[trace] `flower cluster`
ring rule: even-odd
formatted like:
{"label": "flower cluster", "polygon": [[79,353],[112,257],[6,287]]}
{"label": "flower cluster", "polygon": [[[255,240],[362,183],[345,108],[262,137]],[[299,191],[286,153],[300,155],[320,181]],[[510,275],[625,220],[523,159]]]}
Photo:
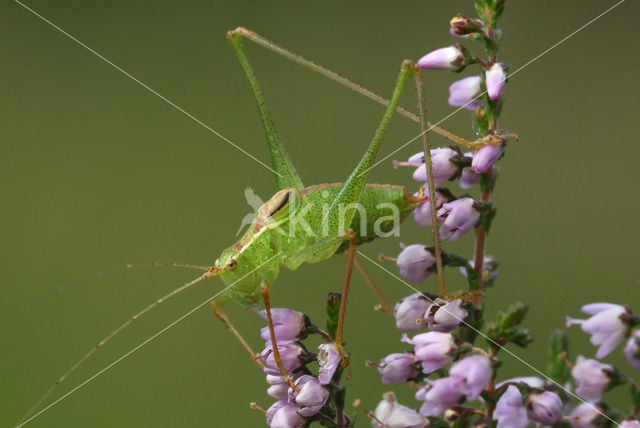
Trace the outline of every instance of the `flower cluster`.
{"label": "flower cluster", "polygon": [[[265,348],[258,357],[263,363],[268,387],[267,394],[277,400],[265,413],[269,427],[290,428],[306,427],[311,421],[319,419],[329,420],[336,414],[329,400],[339,387],[339,379],[338,368],[340,364],[340,354],[335,344],[329,341],[318,346],[317,354],[310,353],[301,342],[310,333],[317,333],[326,338],[329,336],[312,324],[307,316],[294,310],[283,308],[273,308],[271,311],[276,342],[283,367],[292,378],[292,384],[287,384],[276,362],[269,327],[262,328],[260,336],[265,342]],[[314,375],[308,365],[316,361],[318,365],[318,374]],[[266,313],[263,309],[259,314],[266,319]]]}

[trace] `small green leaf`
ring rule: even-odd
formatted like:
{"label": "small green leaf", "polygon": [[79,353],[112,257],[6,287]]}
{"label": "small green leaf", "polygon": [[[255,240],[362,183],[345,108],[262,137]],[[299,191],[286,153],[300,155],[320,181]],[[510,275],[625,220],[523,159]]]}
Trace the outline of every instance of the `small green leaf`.
{"label": "small green leaf", "polygon": [[564,353],[565,359],[568,354],[569,342],[565,331],[559,329],[552,332],[549,340],[548,351],[548,358],[547,375],[556,382],[562,385],[569,379],[570,374],[570,370],[563,360],[560,356]]}

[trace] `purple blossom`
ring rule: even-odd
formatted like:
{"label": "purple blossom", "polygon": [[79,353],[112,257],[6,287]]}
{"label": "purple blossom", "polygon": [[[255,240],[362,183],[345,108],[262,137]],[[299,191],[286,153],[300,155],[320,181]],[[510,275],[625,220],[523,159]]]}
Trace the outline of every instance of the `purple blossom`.
{"label": "purple blossom", "polygon": [[522,402],[522,395],[517,387],[511,384],[504,393],[500,397],[495,408],[493,418],[498,421],[496,428],[525,428],[528,424],[527,412]]}
{"label": "purple blossom", "polygon": [[418,361],[414,354],[406,353],[393,353],[383,358],[378,366],[378,370],[382,376],[381,382],[384,384],[390,384],[404,382],[418,375],[418,371],[412,366]]}
{"label": "purple blossom", "polygon": [[452,301],[448,301],[438,298],[429,306],[425,316],[428,322],[428,328],[433,331],[450,332],[460,325],[461,322],[465,320],[468,315],[468,311],[462,307],[462,301],[458,299]]}
{"label": "purple blossom", "polygon": [[[483,265],[483,283],[488,284],[493,284],[497,281],[499,276],[497,270],[499,262],[491,256],[484,256]],[[467,277],[467,271],[466,267],[462,266],[459,269],[461,273],[464,277]],[[472,268],[474,267],[474,261],[473,259],[469,261],[468,265]]]}
{"label": "purple blossom", "polygon": [[423,319],[425,315],[425,312],[429,306],[430,302],[422,293],[415,293],[407,297],[398,301],[395,306],[394,313],[396,320],[396,326],[399,330],[406,331],[417,331],[423,328],[425,322],[417,320]]}
{"label": "purple blossom", "polygon": [[416,399],[424,402],[419,411],[422,416],[429,417],[435,417],[443,415],[446,410],[460,403],[463,395],[459,390],[460,386],[460,382],[457,378],[446,377],[435,380],[429,380],[428,385],[419,390],[415,396]]}
{"label": "purple blossom", "polygon": [[[421,203],[414,211],[414,218],[417,224],[421,226],[432,226],[431,205],[431,201],[427,199],[427,200]],[[441,189],[436,189],[435,195],[436,203],[436,210],[440,209],[444,203],[448,202],[452,197],[449,192]]]}
{"label": "purple blossom", "polygon": [[407,279],[414,282],[423,282],[426,278],[435,268],[435,256],[433,251],[424,245],[416,244],[405,246],[398,256],[396,262],[402,276]]}
{"label": "purple blossom", "polygon": [[279,401],[275,403],[268,409],[266,414],[267,418],[267,424],[272,428],[301,428],[305,426],[306,420],[296,411],[298,410],[296,406],[292,405],[285,401]]}
{"label": "purple blossom", "polygon": [[441,48],[433,51],[420,58],[417,63],[421,68],[426,69],[458,70],[461,66],[464,60],[467,55],[465,50],[459,45],[452,45],[452,46]]}
{"label": "purple blossom", "polygon": [[450,333],[445,333],[433,331],[416,335],[411,340],[404,333],[401,341],[414,345],[414,353],[417,359],[421,361],[423,373],[427,374],[443,368],[453,360],[453,356],[456,348],[453,337]]}
{"label": "purple blossom", "polygon": [[609,303],[594,303],[585,305],[581,308],[582,312],[592,315],[589,319],[585,320],[566,317],[566,327],[576,324],[580,325],[582,330],[591,335],[591,343],[599,348],[596,354],[596,359],[602,359],[612,351],[624,338],[628,327],[625,318],[631,312],[623,306]]}
{"label": "purple blossom", "polygon": [[296,388],[294,392],[291,388],[288,391],[289,403],[297,406],[301,415],[307,417],[315,415],[324,405],[329,397],[329,391],[321,384],[317,378],[309,375],[302,375],[295,383]]}
{"label": "purple blossom", "polygon": [[[267,390],[267,394],[273,398],[280,400],[288,400],[288,394],[289,386],[285,384],[281,375],[266,374],[266,381],[270,386]],[[300,374],[298,373],[293,373],[293,380],[299,379]]]}
{"label": "purple blossom", "polygon": [[452,242],[457,240],[461,237],[468,231],[473,228],[480,218],[480,214],[475,205],[477,204],[472,198],[467,197],[443,204],[442,208],[438,211],[438,219],[443,222],[439,232],[442,239],[447,239]]}
{"label": "purple blossom", "polygon": [[619,428],[640,428],[640,421],[634,420],[630,420],[630,419],[622,422],[618,427]]}
{"label": "purple blossom", "polygon": [[449,372],[450,377],[460,380],[459,391],[466,396],[467,400],[471,401],[476,399],[486,387],[492,376],[492,370],[490,361],[485,355],[473,355],[460,360],[453,365]]}
{"label": "purple blossom", "polygon": [[527,397],[526,402],[527,414],[530,421],[536,423],[543,425],[551,425],[560,421],[563,416],[563,404],[561,399],[555,393],[548,391],[544,391],[542,392],[531,392]]}
{"label": "purple blossom", "polygon": [[[307,354],[306,350],[297,343],[279,343],[278,348],[284,369],[289,372],[301,366]],[[259,358],[263,359],[265,366],[263,370],[266,374],[275,375],[277,376],[281,374],[280,370],[276,364],[272,346],[269,344],[262,352]]]}
{"label": "purple blossom", "polygon": [[482,76],[470,76],[457,81],[449,86],[449,97],[448,102],[450,106],[463,107],[469,110],[473,110],[483,105],[482,97],[476,98],[481,92]]}
{"label": "purple blossom", "polygon": [[506,73],[505,69],[503,65],[495,62],[485,74],[486,78],[486,86],[488,95],[491,100],[495,100],[499,98],[502,92],[506,79]]}
{"label": "purple blossom", "polygon": [[383,394],[383,400],[379,403],[374,412],[375,419],[371,420],[371,428],[423,428],[428,425],[428,421],[414,410],[399,404],[393,391]]}
{"label": "purple blossom", "polygon": [[461,177],[460,176],[459,184],[462,189],[468,189],[474,186],[480,180],[480,176],[478,174],[467,168],[462,170]]}
{"label": "purple blossom", "polygon": [[640,370],[640,330],[635,330],[631,335],[624,349],[624,354],[627,360],[635,370]]}
{"label": "purple blossom", "polygon": [[487,144],[473,153],[471,169],[477,173],[484,173],[490,170],[493,166],[502,156],[504,152],[504,148],[503,145],[491,144]]}
{"label": "purple blossom", "polygon": [[[272,308],[271,312],[274,328],[275,335],[277,341],[286,341],[293,340],[304,335],[306,328],[308,324],[308,320],[306,316],[300,312],[285,308]],[[266,341],[270,341],[271,337],[268,326],[261,329],[261,338]],[[262,310],[257,313],[263,318],[267,320],[267,315],[265,310]]]}
{"label": "purple blossom", "polygon": [[454,35],[458,36],[462,36],[482,31],[483,25],[483,21],[479,19],[471,19],[461,14],[458,14],[451,19],[450,23],[451,29]]}
{"label": "purple blossom", "polygon": [[[450,147],[434,148],[430,151],[434,178],[434,186],[437,187],[446,181],[450,180],[458,176],[460,172],[460,166],[451,161],[458,158],[462,155],[457,149]],[[428,176],[424,159],[423,152],[412,156],[407,163],[396,162],[395,166],[416,166],[415,160],[418,155],[421,155],[421,163],[413,173],[413,180],[428,182]],[[414,162],[411,161],[413,158]]]}
{"label": "purple blossom", "polygon": [[611,384],[611,377],[606,373],[615,370],[611,365],[602,363],[592,359],[588,359],[578,355],[577,361],[571,372],[573,378],[576,385],[576,394],[582,398],[587,400],[594,401],[599,400],[604,392]]}
{"label": "purple blossom", "polygon": [[319,366],[319,373],[318,377],[320,384],[325,385],[329,384],[333,376],[339,365],[341,360],[339,351],[334,343],[319,344],[317,358]]}
{"label": "purple blossom", "polygon": [[595,420],[604,414],[604,410],[600,406],[589,403],[583,403],[575,408],[570,415],[569,423],[574,428],[596,428],[602,425]]}

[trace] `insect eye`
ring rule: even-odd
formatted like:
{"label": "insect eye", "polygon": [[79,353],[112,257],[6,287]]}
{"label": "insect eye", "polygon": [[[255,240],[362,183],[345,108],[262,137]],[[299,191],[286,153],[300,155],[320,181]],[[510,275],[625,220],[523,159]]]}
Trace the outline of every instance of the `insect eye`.
{"label": "insect eye", "polygon": [[232,259],[227,263],[226,268],[226,269],[233,270],[237,265],[237,261],[234,259]]}

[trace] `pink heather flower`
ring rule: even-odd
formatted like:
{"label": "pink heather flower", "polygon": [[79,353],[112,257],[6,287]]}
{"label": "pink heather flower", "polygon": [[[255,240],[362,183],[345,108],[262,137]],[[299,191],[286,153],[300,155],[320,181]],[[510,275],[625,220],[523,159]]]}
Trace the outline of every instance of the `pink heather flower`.
{"label": "pink heather flower", "polygon": [[405,333],[403,335],[401,341],[414,345],[414,353],[416,357],[422,363],[423,373],[428,374],[440,369],[444,367],[452,361],[456,347],[452,335],[448,333],[437,332],[433,331],[416,335],[410,340]]}
{"label": "pink heather flower", "polygon": [[[308,322],[307,317],[302,313],[286,308],[272,308],[271,311],[275,335],[277,341],[286,341],[293,340],[304,335]],[[266,341],[270,341],[271,337],[268,326],[261,329],[261,338]],[[266,310],[262,310],[257,313],[263,318],[267,319]]]}
{"label": "pink heather flower", "polygon": [[536,388],[541,389],[544,387],[544,380],[538,377],[531,376],[529,377],[517,377],[511,378],[496,384],[496,389],[498,389],[508,382],[513,383],[523,383],[532,388]]}
{"label": "pink heather flower", "polygon": [[407,279],[414,282],[423,282],[426,278],[435,268],[435,256],[432,249],[419,244],[414,244],[402,248],[402,252],[398,255],[396,262],[402,276]]}
{"label": "pink heather flower", "polygon": [[417,331],[423,328],[424,322],[420,321],[418,324],[418,320],[424,318],[426,310],[431,302],[421,293],[416,293],[398,301],[395,306],[394,313],[396,320],[396,326],[399,330],[406,331]]}
{"label": "pink heather flower", "polygon": [[438,212],[438,219],[443,222],[440,231],[440,238],[447,239],[452,242],[457,240],[461,237],[468,231],[476,225],[480,217],[480,213],[475,206],[476,202],[472,198],[464,197],[448,203],[443,204],[442,208]]}
{"label": "pink heather flower", "polygon": [[419,59],[417,63],[421,68],[426,69],[458,70],[461,66],[467,54],[465,50],[459,45],[454,45],[447,47],[438,49],[431,52]]}
{"label": "pink heather flower", "polygon": [[[272,397],[278,400],[288,400],[288,392],[289,386],[283,382],[283,377],[280,375],[266,374],[266,381],[270,386],[267,390],[267,394]],[[295,373],[292,375],[294,381],[302,375],[299,373]]]}
{"label": "pink heather flower", "polygon": [[640,370],[640,330],[635,330],[631,335],[624,349],[624,354],[627,360],[635,370]]}
{"label": "pink heather flower", "polygon": [[482,76],[470,76],[457,81],[450,85],[449,90],[450,95],[448,101],[449,105],[459,107],[463,107],[469,110],[473,110],[483,105],[482,97],[476,98],[481,92],[481,88]]}
{"label": "pink heather flower", "polygon": [[493,166],[502,156],[504,152],[504,147],[501,145],[487,144],[473,153],[471,169],[477,173],[484,173],[490,170]]}
{"label": "pink heather flower", "polygon": [[[498,281],[499,276],[497,270],[499,263],[496,259],[491,256],[485,256],[483,262],[483,282],[487,285],[493,284]],[[465,267],[461,266],[459,269],[461,273],[464,277],[467,277],[467,271]],[[474,267],[474,261],[473,259],[469,261],[468,265],[472,268]]]}
{"label": "pink heather flower", "polygon": [[319,373],[318,377],[320,384],[325,385],[329,384],[340,363],[341,358],[338,350],[335,344],[331,343],[319,345],[317,358],[319,366]]}
{"label": "pink heather flower", "polygon": [[399,404],[393,391],[383,394],[383,400],[379,403],[374,412],[375,418],[371,422],[371,428],[423,428],[428,426],[428,421],[414,410]]}
{"label": "pink heather flower", "polygon": [[[421,226],[432,226],[431,205],[431,200],[426,200],[419,205],[414,211],[414,218],[417,224]],[[453,199],[452,195],[446,190],[436,189],[435,195],[436,205],[436,211],[441,208],[444,203],[449,202],[449,200]]]}
{"label": "pink heather flower", "polygon": [[289,403],[298,407],[298,412],[303,416],[307,417],[315,415],[325,404],[329,396],[329,391],[321,384],[317,378],[309,375],[303,375],[295,382],[296,388],[294,392],[290,387],[288,393]]}
{"label": "pink heather flower", "polygon": [[625,420],[617,427],[620,428],[640,428],[640,421],[634,420]]}
{"label": "pink heather flower", "polygon": [[581,308],[582,312],[592,315],[589,319],[585,320],[566,317],[566,327],[576,324],[580,325],[582,330],[591,335],[591,343],[599,348],[596,354],[596,359],[602,359],[618,346],[625,336],[628,328],[624,318],[631,312],[623,306],[609,303],[593,303],[585,305]]}
{"label": "pink heather flower", "polygon": [[601,426],[598,422],[597,424],[596,419],[604,414],[604,409],[595,404],[587,403],[583,403],[575,408],[570,415],[571,418],[568,421],[573,428],[595,428]]}
{"label": "pink heather flower", "polygon": [[379,374],[382,374],[382,378],[381,382],[384,384],[390,384],[404,382],[418,375],[418,371],[412,366],[418,361],[414,354],[406,353],[393,353],[382,359],[378,367]]}
{"label": "pink heather flower", "polygon": [[416,399],[424,402],[419,411],[422,416],[429,417],[437,417],[443,415],[446,410],[460,403],[463,395],[459,390],[460,382],[457,378],[445,377],[433,381],[429,380],[428,385],[418,391],[415,396]]}
{"label": "pink heather flower", "polygon": [[511,384],[504,393],[500,397],[497,403],[494,411],[493,418],[498,421],[496,428],[525,428],[529,424],[526,410],[522,402],[522,396],[518,388]]}
{"label": "pink heather flower", "polygon": [[471,170],[466,168],[462,172],[460,177],[459,184],[462,189],[468,189],[474,186],[480,180],[480,176]]}
{"label": "pink heather flower", "polygon": [[278,401],[271,406],[267,411],[267,424],[272,428],[302,428],[305,426],[306,422],[305,418],[298,414],[296,406],[290,404],[285,401]]}
{"label": "pink heather flower", "polygon": [[[446,181],[450,180],[458,176],[460,172],[460,166],[451,161],[462,156],[458,150],[450,147],[443,147],[430,150],[434,177],[434,186],[437,187]],[[396,162],[396,166],[416,166],[416,160],[419,154],[421,162],[413,174],[413,180],[427,182],[428,177],[425,163],[423,153],[419,153],[409,158],[409,162],[404,163]]]}
{"label": "pink heather flower", "polygon": [[488,95],[491,100],[495,100],[499,98],[503,89],[506,79],[506,72],[503,65],[495,62],[485,74],[486,80],[486,86]]}
{"label": "pink heather flower", "polygon": [[491,363],[487,357],[482,355],[472,355],[460,360],[453,365],[449,372],[450,377],[460,380],[459,391],[466,396],[467,400],[471,401],[476,399],[486,387],[492,375]]}
{"label": "pink heather flower", "polygon": [[451,29],[454,35],[458,36],[462,36],[482,31],[483,25],[483,21],[479,19],[471,19],[461,14],[458,14],[451,19],[450,23]]}
{"label": "pink heather flower", "polygon": [[[297,343],[280,343],[278,345],[278,349],[284,367],[287,372],[289,372],[301,366],[307,354],[306,350]],[[275,361],[275,358],[272,346],[269,344],[262,352],[259,358],[263,359],[265,366],[263,370],[266,374],[275,375],[282,375]]]}
{"label": "pink heather flower", "polygon": [[536,423],[543,425],[551,425],[560,421],[563,416],[563,404],[561,399],[555,393],[548,391],[541,392],[530,392],[526,400],[527,415],[530,421]]}
{"label": "pink heather flower", "polygon": [[458,299],[452,301],[448,301],[438,298],[431,304],[426,312],[425,316],[428,322],[428,327],[430,331],[450,332],[460,325],[460,324],[468,315],[468,311],[462,307],[462,301]]}
{"label": "pink heather flower", "polygon": [[571,372],[573,378],[576,385],[576,394],[585,400],[595,401],[599,400],[604,392],[611,385],[611,378],[607,373],[607,371],[613,372],[614,368],[608,364],[601,363],[595,360],[585,358],[582,356],[578,356],[577,361]]}

